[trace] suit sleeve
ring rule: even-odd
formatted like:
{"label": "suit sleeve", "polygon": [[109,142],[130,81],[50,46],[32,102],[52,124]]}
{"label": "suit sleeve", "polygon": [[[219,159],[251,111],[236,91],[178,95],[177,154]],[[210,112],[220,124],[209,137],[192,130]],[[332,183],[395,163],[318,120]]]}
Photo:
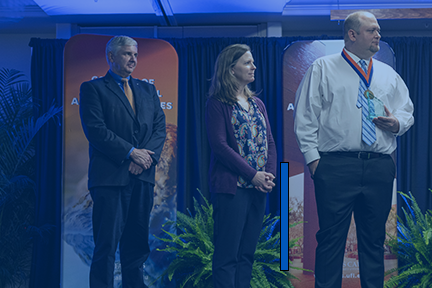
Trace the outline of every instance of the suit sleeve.
{"label": "suit sleeve", "polygon": [[165,115],[162,108],[161,109],[160,101],[154,86],[152,86],[152,95],[154,106],[154,112],[155,110],[153,121],[152,134],[150,139],[147,143],[144,148],[152,151],[156,153],[151,156],[153,160],[152,165],[157,165],[161,155],[163,148],[166,136],[166,126]]}
{"label": "suit sleeve", "polygon": [[208,99],[206,107],[206,113],[205,117],[206,121],[206,127],[209,143],[212,150],[213,154],[218,161],[237,175],[239,175],[247,181],[251,181],[254,177],[257,171],[249,165],[243,157],[231,147],[229,145],[227,140],[229,136],[227,132],[226,121],[230,120],[224,113],[223,105],[226,105],[215,99]]}
{"label": "suit sleeve", "polygon": [[92,148],[96,149],[105,155],[119,165],[126,159],[129,152],[133,146],[128,142],[114,133],[114,132],[107,128],[104,117],[101,97],[104,97],[95,88],[91,82],[85,82],[81,85],[80,92],[80,114],[83,130]]}

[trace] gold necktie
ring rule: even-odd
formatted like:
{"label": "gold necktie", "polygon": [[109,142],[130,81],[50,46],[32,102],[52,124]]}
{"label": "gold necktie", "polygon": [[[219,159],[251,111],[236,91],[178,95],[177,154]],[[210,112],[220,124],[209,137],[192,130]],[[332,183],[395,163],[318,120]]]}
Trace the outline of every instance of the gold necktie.
{"label": "gold necktie", "polygon": [[131,106],[135,114],[135,107],[134,103],[133,94],[131,89],[128,83],[128,79],[126,78],[122,78],[123,85],[125,94],[128,99]]}

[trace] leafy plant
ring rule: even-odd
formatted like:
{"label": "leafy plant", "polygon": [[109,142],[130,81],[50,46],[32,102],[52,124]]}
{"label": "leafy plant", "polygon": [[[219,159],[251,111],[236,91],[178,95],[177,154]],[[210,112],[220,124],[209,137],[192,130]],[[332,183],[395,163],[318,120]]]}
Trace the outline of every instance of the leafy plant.
{"label": "leafy plant", "polygon": [[160,251],[164,251],[176,254],[176,257],[161,277],[167,276],[170,281],[174,280],[178,283],[177,287],[186,287],[209,288],[213,287],[212,276],[212,259],[214,250],[213,241],[213,206],[203,197],[205,203],[200,206],[194,197],[194,208],[196,212],[194,217],[178,212],[177,213],[177,222],[170,221],[163,225],[175,225],[180,232],[178,235],[162,230],[170,237],[164,238],[157,238],[169,244],[165,249],[157,249]]}
{"label": "leafy plant", "polygon": [[[293,287],[289,279],[296,278],[288,272],[280,270],[280,232],[277,232],[274,236],[274,231],[280,220],[280,216],[276,216],[270,219],[270,215],[266,215],[264,219],[263,226],[254,256],[251,285],[252,288],[271,287]],[[295,245],[293,241],[290,241],[289,245]]]}
{"label": "leafy plant", "polygon": [[400,288],[407,287],[411,288],[432,287],[432,210],[428,210],[424,215],[411,193],[407,194],[399,192],[405,202],[408,205],[409,213],[402,207],[405,218],[405,222],[398,216],[398,234],[397,239],[393,238],[388,241],[388,245],[391,245],[392,250],[397,252],[400,268],[395,268],[387,272],[388,275],[398,271],[398,274],[391,277],[385,284],[386,288],[396,287]]}
{"label": "leafy plant", "polygon": [[[180,233],[176,234],[165,231],[167,238],[158,238],[167,243],[167,247],[159,250],[177,254],[176,257],[161,277],[167,276],[171,282],[174,279],[180,288],[196,287],[201,288],[209,288],[213,287],[212,273],[212,259],[214,250],[213,241],[213,206],[203,197],[205,203],[201,205],[194,199],[195,216],[189,216],[177,211],[177,222],[167,222],[166,225],[175,225]],[[284,271],[280,271],[280,233],[274,234],[275,229],[279,223],[281,217],[277,216],[272,218],[268,214],[264,219],[263,224],[255,254],[255,258],[252,273],[251,287],[255,288],[276,287],[293,287],[288,279],[296,278],[288,272]],[[289,242],[290,248],[295,246],[298,239],[295,239]]]}
{"label": "leafy plant", "polygon": [[32,92],[29,84],[22,73],[16,70],[1,68],[0,74],[0,210],[0,287],[19,287],[28,277],[31,253],[32,236],[36,233],[41,233],[41,229],[31,225],[34,221],[35,187],[35,147],[33,140],[36,134],[45,123],[57,115],[61,108],[52,107],[49,111],[36,120],[33,116]]}

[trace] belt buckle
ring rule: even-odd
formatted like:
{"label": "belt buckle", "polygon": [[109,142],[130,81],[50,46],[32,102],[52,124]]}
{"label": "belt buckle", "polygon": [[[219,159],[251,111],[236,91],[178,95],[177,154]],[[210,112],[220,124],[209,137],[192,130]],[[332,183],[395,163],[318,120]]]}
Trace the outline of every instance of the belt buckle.
{"label": "belt buckle", "polygon": [[371,153],[365,152],[359,151],[361,152],[358,152],[357,158],[360,159],[370,159],[371,155]]}

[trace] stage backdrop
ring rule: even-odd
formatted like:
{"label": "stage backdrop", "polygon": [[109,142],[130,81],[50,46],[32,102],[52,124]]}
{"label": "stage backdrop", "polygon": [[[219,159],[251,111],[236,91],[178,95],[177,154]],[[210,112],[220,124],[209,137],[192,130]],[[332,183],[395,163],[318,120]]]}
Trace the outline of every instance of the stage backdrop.
{"label": "stage backdrop", "polygon": [[[293,114],[296,91],[305,73],[314,60],[323,56],[341,52],[344,46],[343,40],[328,40],[324,41],[298,41],[288,46],[285,50],[283,61],[283,81],[284,133],[283,161],[289,162],[289,207],[293,209],[289,216],[289,223],[305,221],[304,225],[298,225],[289,232],[289,240],[302,236],[299,241],[300,246],[289,251],[289,257],[293,262],[293,266],[314,270],[316,241],[315,235],[319,228],[318,223],[313,182],[310,176],[309,170],[305,163],[303,156],[298,147],[293,130]],[[358,262],[357,243],[354,220],[352,220],[346,243],[343,277],[343,287],[360,288]],[[292,270],[291,273],[298,277],[301,281],[293,281],[294,286],[298,288],[314,288],[314,278],[313,273]],[[386,43],[380,42],[381,50],[373,57],[395,68],[395,58],[392,50]],[[396,235],[396,181],[395,181],[392,207],[387,224],[387,234]],[[386,246],[385,248],[385,269],[388,270],[397,266],[397,259]]]}
{"label": "stage backdrop", "polygon": [[[64,65],[64,178],[62,225],[62,288],[89,287],[89,267],[92,258],[94,246],[91,221],[92,201],[87,187],[88,155],[88,142],[82,130],[79,114],[79,90],[82,82],[104,76],[109,68],[105,55],[105,47],[111,36],[88,35],[82,34],[71,38],[65,46]],[[138,43],[138,65],[132,76],[155,85],[166,116],[167,137],[160,160],[156,168],[155,199],[150,221],[150,243],[152,252],[144,267],[144,277],[147,284],[151,282],[159,276],[169,264],[172,256],[156,251],[156,247],[161,247],[162,243],[153,236],[162,236],[161,226],[167,221],[176,219],[176,211],[177,165],[176,161],[177,145],[177,100],[178,78],[178,59],[175,49],[167,42],[155,39],[135,39]],[[117,251],[115,273],[115,287],[121,287],[121,277],[119,256]],[[174,287],[173,283],[157,283],[152,287]],[[172,226],[163,228],[172,232]]]}

